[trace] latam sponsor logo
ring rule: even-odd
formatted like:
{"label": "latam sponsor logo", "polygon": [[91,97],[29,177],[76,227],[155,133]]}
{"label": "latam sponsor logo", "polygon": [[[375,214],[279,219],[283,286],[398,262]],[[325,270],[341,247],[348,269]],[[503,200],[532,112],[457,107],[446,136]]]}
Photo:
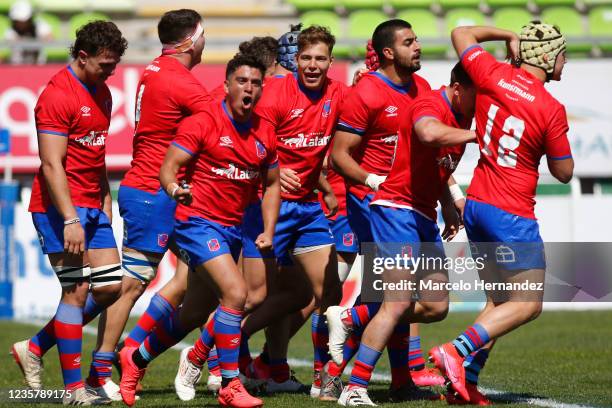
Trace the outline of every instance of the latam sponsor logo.
{"label": "latam sponsor logo", "polygon": [[223,147],[229,147],[233,148],[233,142],[230,136],[221,136],[219,145]]}
{"label": "latam sponsor logo", "polygon": [[304,109],[293,109],[291,112],[290,120],[291,119],[298,118],[303,116]]}
{"label": "latam sponsor logo", "polygon": [[319,134],[311,135],[305,135],[301,133],[296,137],[288,138],[283,140],[283,144],[291,148],[297,148],[312,147],[325,146],[329,143],[331,136],[320,136]]}
{"label": "latam sponsor logo", "polygon": [[515,94],[524,99],[525,99],[530,102],[534,102],[535,98],[535,96],[512,84],[504,81],[503,77],[497,84],[500,87]]}
{"label": "latam sponsor logo", "polygon": [[82,114],[83,117],[87,116],[91,116],[91,108],[87,106],[82,106],[80,110]]}
{"label": "latam sponsor logo", "polygon": [[214,174],[230,179],[241,180],[250,180],[259,177],[259,171],[255,170],[247,169],[241,169],[237,167],[232,163],[228,163],[228,168],[220,168],[212,167],[211,169]]}
{"label": "latam sponsor logo", "polygon": [[220,244],[218,240],[219,239],[214,238],[207,241],[207,245],[209,249],[211,252],[215,252],[219,250],[220,248]]}
{"label": "latam sponsor logo", "polygon": [[75,139],[75,141],[81,144],[81,145],[90,147],[97,146],[105,146],[106,139],[107,135],[107,131],[90,131],[89,133],[81,137]]}
{"label": "latam sponsor logo", "polygon": [[398,135],[396,134],[392,135],[386,136],[382,138],[381,137],[381,141],[386,144],[391,144],[395,145],[397,143],[398,139]]}
{"label": "latam sponsor logo", "polygon": [[397,110],[398,112],[398,107],[391,105],[386,108],[385,107],[385,112],[387,112],[387,116],[385,117],[393,117],[398,115]]}
{"label": "latam sponsor logo", "polygon": [[479,50],[473,53],[468,57],[468,61],[472,62],[475,58],[484,53],[484,50],[480,49]]}

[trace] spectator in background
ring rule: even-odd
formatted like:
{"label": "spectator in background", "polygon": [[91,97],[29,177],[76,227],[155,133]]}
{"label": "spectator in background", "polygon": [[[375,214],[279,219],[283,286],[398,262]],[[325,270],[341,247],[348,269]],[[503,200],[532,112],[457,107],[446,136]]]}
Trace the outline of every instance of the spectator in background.
{"label": "spectator in background", "polygon": [[[11,21],[11,26],[7,31],[4,36],[7,41],[18,43],[22,40],[36,40],[47,41],[53,39],[51,28],[48,24],[41,19],[36,18],[33,13],[33,6],[26,0],[19,0],[11,5],[9,12],[9,17]],[[46,55],[43,48],[26,48],[14,47],[10,56],[10,62],[14,64],[42,64],[46,62]]]}

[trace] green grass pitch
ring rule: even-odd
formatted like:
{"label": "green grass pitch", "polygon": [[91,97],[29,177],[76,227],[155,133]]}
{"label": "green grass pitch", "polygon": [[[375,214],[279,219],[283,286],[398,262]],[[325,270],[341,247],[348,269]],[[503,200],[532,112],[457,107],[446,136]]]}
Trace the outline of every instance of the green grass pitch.
{"label": "green grass pitch", "polygon": [[[500,404],[521,407],[532,406],[525,399],[536,398],[541,406],[561,408],[560,403],[585,405],[595,407],[612,407],[612,311],[599,311],[579,312],[559,311],[543,313],[540,318],[503,338],[498,342],[481,375],[481,386],[489,390],[495,390],[494,401]],[[152,363],[145,377],[142,398],[135,407],[199,407],[218,406],[216,399],[205,390],[205,377],[201,381],[197,398],[186,404],[175,396],[173,382],[177,367],[178,351],[170,350]],[[0,321],[0,349],[5,351],[0,358],[0,390],[23,388],[21,374],[8,353],[11,343],[31,336],[38,327],[7,321]],[[473,321],[475,313],[451,313],[445,321],[435,324],[420,326],[424,350],[453,338]],[[294,407],[338,406],[333,403],[314,401],[305,395],[263,395],[266,407]],[[447,406],[445,402],[417,402],[394,404],[387,402],[387,383],[373,383],[370,393],[372,399],[382,406],[440,407]],[[290,347],[290,358],[312,361],[312,353],[308,323],[293,340]],[[44,385],[49,389],[62,389],[62,384],[57,352],[52,350],[45,357]],[[82,374],[87,375],[91,351],[95,344],[95,336],[85,335]],[[294,367],[297,376],[304,384],[311,381],[311,367]],[[262,335],[255,335],[250,342],[252,353],[258,352],[262,344]],[[389,373],[387,358],[383,354],[376,372]],[[21,407],[58,406],[49,404],[19,405]],[[0,407],[13,405],[8,400],[0,401]],[[186,341],[191,342],[196,335],[192,334]],[[113,406],[123,406],[120,402]]]}

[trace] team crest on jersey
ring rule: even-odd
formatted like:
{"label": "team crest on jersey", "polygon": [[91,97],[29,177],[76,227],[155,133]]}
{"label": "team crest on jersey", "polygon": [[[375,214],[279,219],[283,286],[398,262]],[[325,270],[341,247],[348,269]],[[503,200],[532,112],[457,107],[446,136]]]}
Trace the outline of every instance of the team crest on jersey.
{"label": "team crest on jersey", "polygon": [[166,248],[168,243],[169,238],[168,234],[162,233],[163,234],[158,234],[157,239],[158,246],[162,248]]}
{"label": "team crest on jersey", "polygon": [[457,168],[459,161],[459,159],[454,157],[450,154],[447,154],[437,159],[439,160],[437,160],[438,165],[452,172],[453,171]]}
{"label": "team crest on jersey", "polygon": [[256,150],[257,156],[258,158],[262,159],[266,157],[266,150],[264,146],[259,141],[255,141]]}
{"label": "team crest on jersey", "polygon": [[354,234],[352,233],[344,233],[343,236],[343,242],[344,246],[352,246],[354,243]]}
{"label": "team crest on jersey", "polygon": [[331,109],[331,105],[332,101],[333,100],[330,99],[326,100],[323,106],[323,110],[322,115],[324,117],[328,117],[330,113]]}
{"label": "team crest on jersey", "polygon": [[233,148],[233,142],[230,136],[221,136],[219,145],[223,147],[229,147]]}
{"label": "team crest on jersey", "polygon": [[82,114],[83,117],[86,117],[91,116],[91,108],[87,106],[82,106],[80,110]]}
{"label": "team crest on jersey", "polygon": [[397,116],[398,107],[390,105],[385,110],[386,113],[387,111],[387,117],[390,117]]}
{"label": "team crest on jersey", "polygon": [[219,250],[220,249],[220,245],[219,241],[215,238],[211,239],[207,242],[208,247],[211,252],[215,252]]}

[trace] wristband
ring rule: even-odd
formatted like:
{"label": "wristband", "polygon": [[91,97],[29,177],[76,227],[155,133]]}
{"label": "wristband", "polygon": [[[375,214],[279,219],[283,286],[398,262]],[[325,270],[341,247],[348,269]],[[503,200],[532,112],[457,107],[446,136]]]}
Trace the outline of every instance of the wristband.
{"label": "wristband", "polygon": [[77,223],[80,223],[80,218],[78,217],[77,217],[64,221],[64,224],[65,226],[70,225]]}
{"label": "wristband", "polygon": [[454,184],[450,186],[449,185],[449,190],[451,197],[453,201],[457,201],[465,198],[460,186],[458,184]]}

